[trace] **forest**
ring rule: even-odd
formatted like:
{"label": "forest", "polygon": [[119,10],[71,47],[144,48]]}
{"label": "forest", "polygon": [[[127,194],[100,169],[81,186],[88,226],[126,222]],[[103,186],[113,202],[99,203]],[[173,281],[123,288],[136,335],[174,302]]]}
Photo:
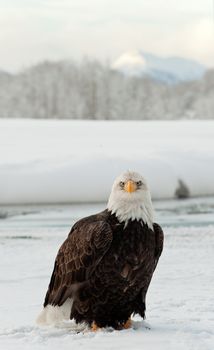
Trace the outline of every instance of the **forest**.
{"label": "forest", "polygon": [[208,70],[201,80],[172,84],[165,84],[147,77],[129,77],[111,68],[110,63],[102,64],[95,60],[84,59],[79,63],[68,61],[52,62],[46,61],[25,69],[15,74],[9,74],[0,70],[0,118],[43,118],[113,120],[147,120],[200,119],[213,119],[214,115],[214,70]]}

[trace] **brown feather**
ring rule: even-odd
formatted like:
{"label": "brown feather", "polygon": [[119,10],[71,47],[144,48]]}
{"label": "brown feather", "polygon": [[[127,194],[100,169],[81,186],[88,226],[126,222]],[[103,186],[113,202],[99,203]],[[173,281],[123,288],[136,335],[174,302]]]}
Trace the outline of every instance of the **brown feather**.
{"label": "brown feather", "polygon": [[84,281],[88,272],[92,269],[96,268],[96,264],[100,261],[103,255],[111,244],[112,238],[112,234],[110,226],[106,222],[99,220],[92,221],[85,219],[78,221],[74,226],[65,242],[62,245],[59,250],[55,263],[54,269],[46,296],[44,306],[48,304],[56,305],[60,305],[65,301],[65,297],[72,297],[72,285],[78,282]]}

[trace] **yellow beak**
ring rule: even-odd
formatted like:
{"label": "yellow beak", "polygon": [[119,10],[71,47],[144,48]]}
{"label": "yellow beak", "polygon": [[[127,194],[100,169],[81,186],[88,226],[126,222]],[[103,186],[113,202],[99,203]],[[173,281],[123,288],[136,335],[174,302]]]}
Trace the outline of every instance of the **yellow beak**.
{"label": "yellow beak", "polygon": [[134,182],[131,180],[130,180],[126,182],[124,188],[124,189],[126,192],[131,193],[135,191],[136,191],[137,186],[136,186],[135,182]]}

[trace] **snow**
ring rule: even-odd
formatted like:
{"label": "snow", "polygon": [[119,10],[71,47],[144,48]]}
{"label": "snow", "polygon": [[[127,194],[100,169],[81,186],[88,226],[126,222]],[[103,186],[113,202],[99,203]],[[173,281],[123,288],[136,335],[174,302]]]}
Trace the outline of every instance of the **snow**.
{"label": "snow", "polygon": [[139,76],[145,74],[147,70],[146,62],[143,56],[139,51],[134,51],[132,52],[127,52],[123,54],[113,63],[112,68],[121,72],[129,76]]}
{"label": "snow", "polygon": [[56,120],[40,120],[20,119],[14,120],[0,119],[0,204],[47,203],[102,202],[107,201],[113,181],[117,175],[128,169],[136,170],[146,177],[150,186],[153,199],[168,198],[174,198],[176,190],[179,186],[180,178],[188,188],[191,196],[214,195],[214,121],[90,121]]}
{"label": "snow", "polygon": [[214,350],[214,308],[213,304],[214,276],[213,252],[214,246],[214,197],[198,199],[159,201],[155,201],[156,218],[163,226],[165,234],[165,247],[148,292],[147,301],[147,318],[146,322],[135,316],[132,329],[116,331],[108,329],[93,333],[86,330],[78,333],[72,323],[67,323],[64,328],[40,328],[36,326],[35,320],[40,310],[52,270],[55,256],[60,245],[68,234],[70,226],[79,218],[96,212],[104,208],[106,204],[46,206],[0,206],[0,215],[6,219],[0,220],[0,254],[1,258],[0,271],[0,348],[4,350],[11,350],[74,349],[103,349],[164,350],[168,349],[179,350]]}
{"label": "snow", "polygon": [[113,63],[112,68],[128,76],[148,76],[161,81],[168,83],[176,83],[184,81],[188,81],[200,79],[204,74],[206,69],[202,65],[195,61],[186,59],[179,57],[169,57],[165,58],[156,56],[152,54],[138,50],[134,51],[124,53]]}

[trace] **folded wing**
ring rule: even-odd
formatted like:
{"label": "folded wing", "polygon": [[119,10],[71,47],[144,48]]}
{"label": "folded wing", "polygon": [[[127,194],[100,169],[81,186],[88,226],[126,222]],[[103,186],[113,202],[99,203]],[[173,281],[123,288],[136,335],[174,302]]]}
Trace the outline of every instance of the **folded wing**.
{"label": "folded wing", "polygon": [[75,224],[67,238],[60,248],[56,258],[53,272],[51,278],[47,293],[45,298],[44,307],[48,305],[48,304],[61,306],[67,299],[72,297],[73,293],[82,285],[87,282],[90,275],[102,259],[105,254],[108,250],[112,241],[112,231],[110,225],[104,221],[99,221],[81,220]]}

